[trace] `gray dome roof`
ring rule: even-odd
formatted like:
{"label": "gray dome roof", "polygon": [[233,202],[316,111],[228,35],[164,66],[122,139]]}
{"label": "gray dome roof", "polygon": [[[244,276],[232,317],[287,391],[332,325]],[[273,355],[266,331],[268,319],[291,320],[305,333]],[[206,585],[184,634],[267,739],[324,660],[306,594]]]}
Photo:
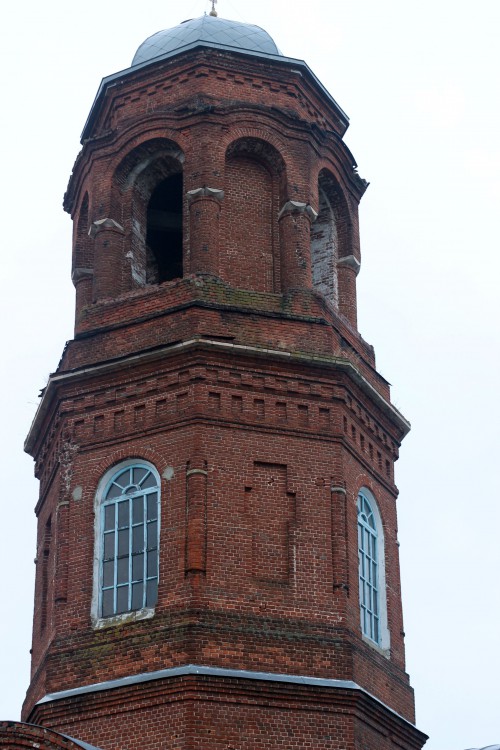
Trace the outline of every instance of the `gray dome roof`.
{"label": "gray dome roof", "polygon": [[281,55],[275,43],[268,33],[260,27],[253,25],[207,15],[199,18],[186,21],[175,27],[158,32],[147,39],[140,45],[132,61],[132,66],[148,62],[158,57],[174,52],[186,46],[205,43],[225,46],[262,54]]}

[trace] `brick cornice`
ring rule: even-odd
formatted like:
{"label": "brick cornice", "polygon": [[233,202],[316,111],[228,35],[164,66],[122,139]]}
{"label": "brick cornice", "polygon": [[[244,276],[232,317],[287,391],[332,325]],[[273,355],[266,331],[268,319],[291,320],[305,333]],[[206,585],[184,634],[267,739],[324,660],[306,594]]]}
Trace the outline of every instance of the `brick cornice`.
{"label": "brick cornice", "polygon": [[40,403],[24,445],[25,451],[32,454],[40,429],[60,386],[75,381],[110,374],[116,370],[137,365],[182,353],[187,353],[196,349],[225,352],[235,356],[249,356],[271,360],[282,361],[342,371],[373,401],[404,436],[410,431],[410,424],[397,409],[374,388],[350,360],[337,356],[315,355],[304,353],[270,349],[196,337],[190,340],[176,343],[105,362],[51,375],[43,392]]}
{"label": "brick cornice", "polygon": [[31,715],[36,720],[47,711],[55,714],[64,713],[76,700],[89,711],[108,709],[113,705],[117,711],[129,711],[135,702],[143,704],[146,699],[149,706],[173,699],[173,690],[177,701],[183,697],[201,701],[208,699],[213,700],[215,695],[224,702],[264,705],[285,708],[297,708],[297,703],[306,711],[341,711],[401,739],[407,744],[410,739],[415,748],[420,748],[426,738],[413,723],[396,712],[353,681],[310,677],[306,675],[283,674],[221,668],[208,665],[190,664],[132,676],[47,695],[36,704]]}

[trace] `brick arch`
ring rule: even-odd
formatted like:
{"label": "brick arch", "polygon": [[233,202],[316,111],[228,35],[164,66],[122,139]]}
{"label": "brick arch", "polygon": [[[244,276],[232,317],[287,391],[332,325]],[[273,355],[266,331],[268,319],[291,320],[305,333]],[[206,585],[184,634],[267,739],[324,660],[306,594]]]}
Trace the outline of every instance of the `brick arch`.
{"label": "brick arch", "polygon": [[220,257],[220,276],[235,287],[262,292],[276,292],[280,287],[278,215],[286,180],[286,170],[284,161],[278,150],[268,142],[260,138],[246,136],[238,138],[227,146],[225,158],[225,196],[222,217],[222,237]]}
{"label": "brick arch", "polygon": [[133,450],[126,446],[118,448],[101,460],[94,466],[91,481],[93,485],[92,496],[94,496],[97,491],[99,483],[104,475],[114,467],[125,461],[129,460],[146,461],[154,465],[161,477],[169,462],[157,451],[149,447],[141,447],[141,451]]}
{"label": "brick arch", "polygon": [[242,121],[240,117],[233,117],[229,114],[230,122],[230,128],[222,137],[221,143],[222,147],[226,152],[242,141],[252,140],[253,141],[259,141],[275,151],[285,167],[287,162],[286,155],[288,145],[286,139],[284,140],[278,127],[275,119],[267,116],[260,111],[252,112],[252,125],[249,124],[250,120]]}
{"label": "brick arch", "polygon": [[89,744],[80,744],[78,740],[74,740],[55,731],[37,725],[20,722],[4,721],[0,721],[0,746],[3,748],[9,748],[12,750],[21,750],[24,748],[31,750],[34,746],[40,750],[82,750],[82,748],[90,748]]}
{"label": "brick arch", "polygon": [[114,179],[117,185],[123,193],[135,184],[140,184],[142,189],[147,191],[148,185],[151,192],[154,187],[155,176],[160,178],[165,175],[165,170],[181,170],[184,162],[184,153],[176,142],[167,138],[151,138],[130,149],[120,161],[114,172]]}
{"label": "brick arch", "polygon": [[226,159],[239,155],[245,155],[250,158],[252,158],[267,166],[268,169],[281,177],[285,171],[285,162],[278,148],[268,140],[254,135],[245,135],[239,137],[227,145],[226,152]]}

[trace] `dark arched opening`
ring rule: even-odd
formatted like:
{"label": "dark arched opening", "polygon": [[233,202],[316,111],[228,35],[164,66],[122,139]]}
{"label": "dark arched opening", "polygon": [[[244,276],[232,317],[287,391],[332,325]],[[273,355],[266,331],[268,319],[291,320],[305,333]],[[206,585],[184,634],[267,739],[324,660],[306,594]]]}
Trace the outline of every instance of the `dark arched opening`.
{"label": "dark arched opening", "polygon": [[154,190],[149,201],[147,211],[147,229],[146,242],[147,246],[146,275],[147,283],[159,283],[183,277],[183,238],[182,225],[183,203],[183,185],[182,172],[170,176],[160,182]]}

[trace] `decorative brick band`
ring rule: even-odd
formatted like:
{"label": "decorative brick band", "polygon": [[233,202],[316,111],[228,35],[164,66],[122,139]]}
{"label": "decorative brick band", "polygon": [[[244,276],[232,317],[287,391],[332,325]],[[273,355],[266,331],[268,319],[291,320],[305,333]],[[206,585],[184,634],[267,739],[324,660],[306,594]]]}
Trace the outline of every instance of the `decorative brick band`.
{"label": "decorative brick band", "polygon": [[399,714],[353,681],[314,677],[303,675],[284,674],[231,669],[201,665],[190,664],[182,666],[170,668],[148,673],[143,673],[122,678],[80,687],[46,695],[34,705],[39,706],[47,703],[88,694],[106,691],[154,681],[193,675],[226,678],[240,680],[244,680],[291,684],[316,688],[355,691],[364,695],[414,729],[414,724]]}
{"label": "decorative brick band", "polygon": [[101,364],[87,366],[71,371],[51,375],[45,388],[24,445],[25,451],[29,453],[33,448],[36,438],[55,392],[60,385],[72,382],[80,378],[107,373],[126,366],[145,362],[197,348],[225,351],[235,355],[249,355],[297,362],[301,361],[313,366],[330,367],[343,370],[369,396],[394,424],[406,435],[411,430],[411,425],[390,402],[385,399],[366,379],[358,369],[350,361],[340,357],[312,357],[308,355],[281,350],[268,349],[216,340],[195,338],[166,346],[156,350],[139,353]]}

